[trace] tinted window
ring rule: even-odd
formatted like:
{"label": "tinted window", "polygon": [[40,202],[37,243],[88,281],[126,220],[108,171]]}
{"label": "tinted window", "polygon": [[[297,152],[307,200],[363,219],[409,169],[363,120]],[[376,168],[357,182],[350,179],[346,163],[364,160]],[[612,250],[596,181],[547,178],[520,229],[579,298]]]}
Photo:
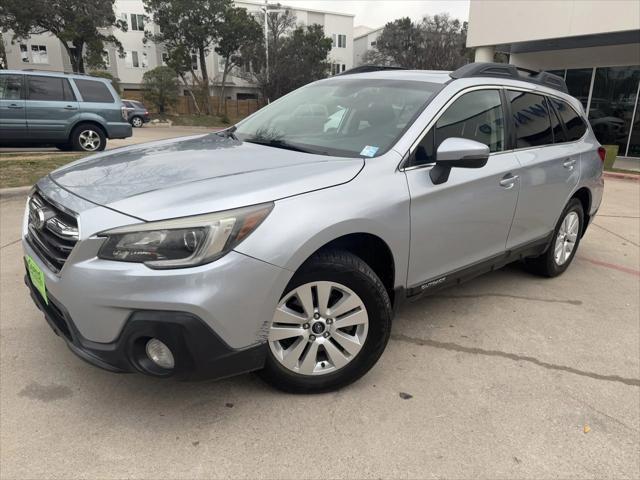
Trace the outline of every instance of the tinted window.
{"label": "tinted window", "polygon": [[553,134],[554,143],[559,143],[566,142],[566,135],[562,124],[555,109],[551,105],[551,99],[547,98],[546,100],[549,107],[549,112]]}
{"label": "tinted window", "polygon": [[586,125],[578,113],[567,103],[552,97],[551,102],[561,119],[565,124],[567,135],[566,141],[575,141],[580,139],[586,132]]}
{"label": "tinted window", "polygon": [[27,76],[28,80],[28,99],[31,100],[56,101],[68,101],[73,99],[73,95],[67,79],[59,77],[31,76]]}
{"label": "tinted window", "polygon": [[511,111],[513,118],[516,131],[516,148],[524,148],[553,144],[553,139],[548,107],[543,96],[526,92],[512,91],[508,91],[508,96],[511,106]]}
{"label": "tinted window", "polygon": [[446,138],[457,137],[474,140],[489,146],[491,152],[504,150],[504,120],[500,96],[498,90],[479,90],[463,95],[453,103],[437,121],[435,127],[430,130],[421,141],[416,151],[413,164],[422,164],[434,162],[437,148]]}
{"label": "tinted window", "polygon": [[114,99],[106,85],[104,83],[96,81],[74,79],[75,82],[84,102],[114,103]]}
{"label": "tinted window", "polygon": [[22,89],[23,75],[0,75],[0,100],[17,100],[22,98]]}

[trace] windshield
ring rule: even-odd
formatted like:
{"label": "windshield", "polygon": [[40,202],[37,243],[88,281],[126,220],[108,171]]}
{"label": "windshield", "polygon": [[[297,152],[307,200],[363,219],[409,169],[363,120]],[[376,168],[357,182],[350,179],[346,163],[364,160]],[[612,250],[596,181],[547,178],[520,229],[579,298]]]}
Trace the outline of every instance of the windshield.
{"label": "windshield", "polygon": [[320,82],[303,87],[265,107],[238,125],[234,133],[240,140],[313,153],[349,157],[374,157],[385,153],[396,141],[422,110],[442,85],[428,82],[372,79],[347,79],[340,78]]}

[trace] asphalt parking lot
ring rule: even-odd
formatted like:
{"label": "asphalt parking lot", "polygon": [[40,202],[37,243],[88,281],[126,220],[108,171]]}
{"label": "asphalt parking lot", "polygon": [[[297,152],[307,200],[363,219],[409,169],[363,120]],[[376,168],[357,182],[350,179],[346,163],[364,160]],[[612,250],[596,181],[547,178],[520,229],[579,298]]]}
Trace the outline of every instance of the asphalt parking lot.
{"label": "asphalt parking lot", "polygon": [[[107,150],[124,146],[164,139],[205,133],[211,131],[220,130],[217,128],[180,126],[164,127],[155,127],[145,126],[141,128],[132,128],[133,135],[125,139],[118,139],[108,140],[106,148]],[[10,147],[6,147],[0,148],[0,154],[4,153],[25,152],[61,152],[56,148],[52,146],[50,147],[28,147],[24,148]]]}
{"label": "asphalt parking lot", "polygon": [[252,374],[217,382],[184,383],[103,372],[77,359],[50,330],[24,288],[19,230],[24,198],[0,199],[1,292],[0,339],[0,477],[5,478],[340,478],[640,478],[640,182],[607,179],[604,204],[585,237],[572,267],[559,279],[540,279],[514,265],[407,306],[398,313],[389,345],[379,364],[357,383],[337,393],[297,397],[272,390]]}

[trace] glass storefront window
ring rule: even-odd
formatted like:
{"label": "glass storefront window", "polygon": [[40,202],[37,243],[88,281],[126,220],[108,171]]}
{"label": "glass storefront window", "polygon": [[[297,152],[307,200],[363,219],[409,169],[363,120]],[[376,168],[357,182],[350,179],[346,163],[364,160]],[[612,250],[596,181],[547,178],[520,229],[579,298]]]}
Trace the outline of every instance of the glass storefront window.
{"label": "glass storefront window", "polygon": [[580,100],[585,110],[587,107],[593,69],[591,68],[583,68],[579,69],[567,69],[566,74],[565,81],[570,94]]}
{"label": "glass storefront window", "polygon": [[[625,155],[638,89],[638,83],[640,79],[640,66],[629,66],[627,67],[612,67],[596,68],[595,77],[591,99],[589,114],[589,119],[599,143],[611,145],[617,144],[619,148],[619,155]],[[637,138],[634,149],[637,150]]]}

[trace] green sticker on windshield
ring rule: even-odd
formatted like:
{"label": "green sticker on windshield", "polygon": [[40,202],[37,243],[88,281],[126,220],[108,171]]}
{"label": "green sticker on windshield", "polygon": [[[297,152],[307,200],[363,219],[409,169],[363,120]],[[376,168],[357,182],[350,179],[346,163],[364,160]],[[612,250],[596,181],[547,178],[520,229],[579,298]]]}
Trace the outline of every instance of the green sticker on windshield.
{"label": "green sticker on windshield", "polygon": [[31,257],[27,255],[25,258],[28,268],[29,276],[32,283],[36,289],[40,294],[47,305],[48,305],[48,300],[46,290],[45,280],[45,276],[43,271]]}

